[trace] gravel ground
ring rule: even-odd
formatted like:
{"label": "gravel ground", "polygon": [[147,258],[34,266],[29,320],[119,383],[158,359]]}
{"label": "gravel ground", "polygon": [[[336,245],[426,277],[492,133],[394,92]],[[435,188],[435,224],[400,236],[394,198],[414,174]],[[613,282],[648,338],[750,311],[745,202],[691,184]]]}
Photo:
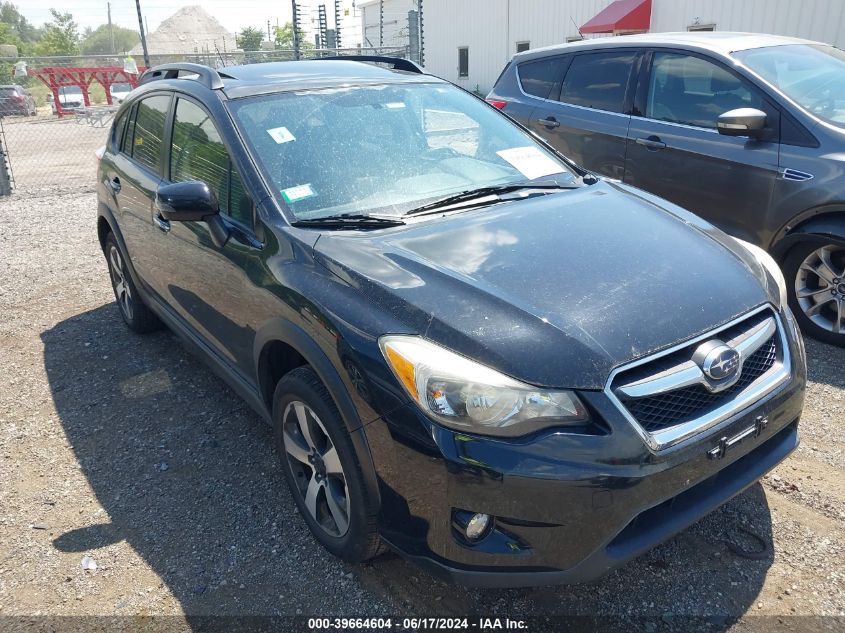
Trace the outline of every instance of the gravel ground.
{"label": "gravel ground", "polygon": [[[800,449],[766,479],[670,541],[593,585],[513,590],[474,590],[446,585],[391,553],[363,566],[349,566],[331,557],[311,538],[287,490],[272,449],[269,428],[168,331],[141,338],[125,329],[115,306],[95,234],[95,195],[91,192],[43,191],[37,196],[14,195],[0,204],[0,482],[0,615],[174,615],[166,627],[204,630],[193,617],[216,615],[416,616],[473,614],[519,617],[588,614],[613,616],[614,629],[625,618],[650,618],[643,628],[654,631],[682,616],[702,616],[708,630],[773,630],[785,622],[794,630],[842,628],[843,620],[783,616],[845,616],[845,480],[842,475],[845,428],[845,351],[809,341],[810,379]],[[84,556],[94,560],[97,569],[82,569]],[[741,557],[737,548],[764,553]],[[0,619],[3,628],[24,620]]]}

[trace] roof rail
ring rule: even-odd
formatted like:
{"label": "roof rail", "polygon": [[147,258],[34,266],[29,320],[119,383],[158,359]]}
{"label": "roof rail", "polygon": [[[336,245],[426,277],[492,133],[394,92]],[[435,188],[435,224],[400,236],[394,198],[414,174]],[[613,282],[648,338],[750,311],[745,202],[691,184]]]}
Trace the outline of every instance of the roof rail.
{"label": "roof rail", "polygon": [[190,74],[197,75],[197,80],[209,89],[215,90],[223,88],[223,82],[221,77],[217,70],[204,65],[184,62],[185,63],[171,63],[159,65],[149,69],[143,73],[139,79],[139,85],[161,79],[170,79],[179,78],[181,74]]}
{"label": "roof rail", "polygon": [[420,74],[425,74],[425,71],[417,64],[410,60],[402,58],[386,56],[356,55],[343,55],[339,56],[320,57],[316,59],[329,60],[372,62],[392,65],[392,69]]}

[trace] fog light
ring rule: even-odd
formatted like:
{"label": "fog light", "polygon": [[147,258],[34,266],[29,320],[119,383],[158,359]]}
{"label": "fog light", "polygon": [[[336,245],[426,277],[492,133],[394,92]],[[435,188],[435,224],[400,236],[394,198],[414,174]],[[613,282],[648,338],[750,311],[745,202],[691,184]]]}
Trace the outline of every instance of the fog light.
{"label": "fog light", "polygon": [[470,519],[465,529],[466,536],[470,540],[477,540],[485,535],[490,524],[491,517],[489,515],[481,513],[475,513]]}

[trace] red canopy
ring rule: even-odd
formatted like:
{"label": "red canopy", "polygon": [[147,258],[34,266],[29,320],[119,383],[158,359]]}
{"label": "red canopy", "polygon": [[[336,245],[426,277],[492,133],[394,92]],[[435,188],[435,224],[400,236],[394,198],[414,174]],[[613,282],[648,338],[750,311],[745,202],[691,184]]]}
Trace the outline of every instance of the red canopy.
{"label": "red canopy", "polygon": [[620,31],[648,31],[650,26],[652,0],[616,0],[580,28],[581,33],[612,33]]}

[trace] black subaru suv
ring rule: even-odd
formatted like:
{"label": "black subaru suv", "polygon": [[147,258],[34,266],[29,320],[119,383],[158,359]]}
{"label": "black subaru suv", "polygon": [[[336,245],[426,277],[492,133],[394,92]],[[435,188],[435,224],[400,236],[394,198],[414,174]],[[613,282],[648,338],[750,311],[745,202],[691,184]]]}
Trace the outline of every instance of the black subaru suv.
{"label": "black subaru suv", "polygon": [[372,558],[385,546],[461,582],[483,585],[524,585],[588,580],[651,548],[752,484],[796,447],[805,386],[805,354],[777,265],[760,249],[727,236],[688,212],[647,193],[590,175],[482,100],[401,60],[291,61],[220,69],[179,63],[150,69],[116,116],[98,171],[98,232],[122,317],[132,331],[148,332],[166,323],[274,427],[275,444],[295,502],[315,537],[331,552],[351,562]]}

